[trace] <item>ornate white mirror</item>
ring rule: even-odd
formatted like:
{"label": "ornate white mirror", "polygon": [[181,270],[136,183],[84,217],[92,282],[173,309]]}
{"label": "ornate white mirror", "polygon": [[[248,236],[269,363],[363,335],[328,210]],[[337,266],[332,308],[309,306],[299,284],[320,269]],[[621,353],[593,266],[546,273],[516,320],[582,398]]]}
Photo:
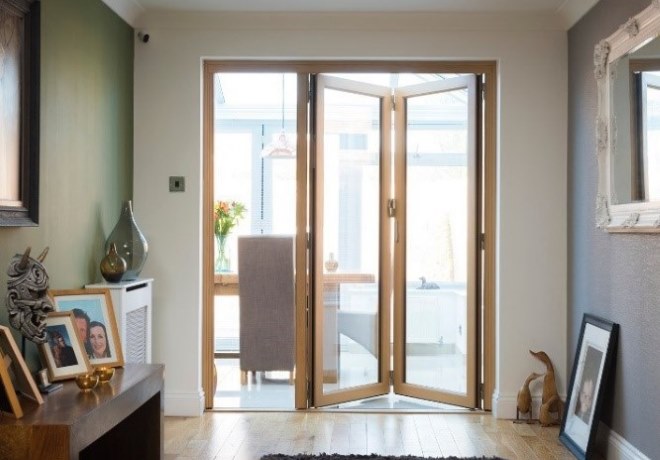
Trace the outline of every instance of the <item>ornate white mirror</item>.
{"label": "ornate white mirror", "polygon": [[598,113],[597,126],[599,177],[597,207],[597,226],[612,232],[660,232],[660,37],[660,0],[653,0],[650,6],[624,24],[614,33],[596,46],[594,54],[595,74],[598,85]]}

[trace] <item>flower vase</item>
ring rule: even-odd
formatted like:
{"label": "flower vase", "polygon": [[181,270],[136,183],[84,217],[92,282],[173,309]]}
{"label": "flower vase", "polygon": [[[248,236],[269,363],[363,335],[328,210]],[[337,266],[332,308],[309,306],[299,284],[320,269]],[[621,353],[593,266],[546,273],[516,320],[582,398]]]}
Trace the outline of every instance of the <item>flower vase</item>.
{"label": "flower vase", "polygon": [[127,266],[126,262],[117,252],[116,244],[114,242],[110,244],[110,248],[106,256],[102,260],[100,264],[100,270],[102,275],[105,280],[111,283],[116,283],[121,281],[122,277],[127,270]]}
{"label": "flower vase", "polygon": [[229,236],[227,233],[226,235],[220,234],[216,234],[216,255],[215,272],[227,272],[231,271],[229,252],[228,250],[227,243]]}
{"label": "flower vase", "polygon": [[126,263],[126,270],[122,276],[121,281],[133,280],[137,278],[145,263],[148,251],[148,244],[144,236],[138,227],[133,214],[132,206],[132,202],[129,200],[123,202],[119,220],[106,241],[105,248],[107,254],[110,250],[111,245],[114,243],[118,254]]}

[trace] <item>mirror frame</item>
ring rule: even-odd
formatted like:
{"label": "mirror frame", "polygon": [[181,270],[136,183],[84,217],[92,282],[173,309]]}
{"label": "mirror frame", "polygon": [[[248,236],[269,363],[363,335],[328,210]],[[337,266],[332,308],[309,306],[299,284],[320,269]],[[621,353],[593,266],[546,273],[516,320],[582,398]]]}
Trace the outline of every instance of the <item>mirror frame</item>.
{"label": "mirror frame", "polygon": [[[20,18],[23,25],[20,42],[20,58],[22,62],[19,81],[16,90],[19,95],[19,113],[14,115],[3,113],[0,116],[16,117],[20,127],[18,135],[20,139],[18,152],[19,164],[16,170],[8,171],[8,175],[19,183],[18,198],[16,203],[0,204],[0,227],[31,227],[38,226],[39,216],[39,162],[40,140],[39,122],[40,100],[40,0],[11,0],[0,5],[0,13]],[[5,161],[3,152],[0,152],[0,161]]]}
{"label": "mirror frame", "polygon": [[615,117],[610,105],[610,89],[614,75],[614,70],[611,64],[624,55],[639,48],[660,35],[660,0],[652,0],[651,4],[637,15],[631,18],[611,35],[597,44],[594,51],[594,72],[598,88],[598,111],[596,125],[598,170],[599,174],[596,210],[596,226],[609,232],[627,233],[640,232],[652,233],[660,231],[660,201],[635,202],[622,204],[614,204],[615,192],[611,183],[611,157],[614,153],[613,144],[616,134],[612,128],[616,123]]}

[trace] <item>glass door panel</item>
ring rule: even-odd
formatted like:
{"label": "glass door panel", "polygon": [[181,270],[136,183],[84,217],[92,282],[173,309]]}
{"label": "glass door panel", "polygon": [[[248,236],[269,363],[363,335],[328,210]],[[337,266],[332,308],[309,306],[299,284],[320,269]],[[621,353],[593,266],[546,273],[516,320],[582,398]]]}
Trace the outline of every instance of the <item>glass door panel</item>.
{"label": "glass door panel", "polygon": [[323,75],[317,78],[317,128],[314,223],[315,235],[314,263],[315,317],[315,379],[314,406],[325,405],[387,393],[389,384],[386,379],[389,353],[382,350],[389,345],[389,340],[380,341],[381,328],[387,328],[388,310],[382,308],[383,298],[383,274],[382,241],[389,237],[384,216],[383,177],[389,177],[389,138],[383,134],[383,126],[390,126],[390,89]]}
{"label": "glass door panel", "polygon": [[[244,263],[239,274],[240,261],[253,260],[251,246],[240,242],[259,240],[263,260],[276,258],[263,256],[281,241],[296,237],[297,169],[296,157],[297,91],[297,77],[296,73],[262,72],[218,72],[213,75],[213,109],[211,126],[213,130],[213,203],[219,203],[214,220],[232,221],[232,203],[240,203],[246,210],[214,238],[216,242],[214,284],[214,363],[217,374],[217,386],[214,396],[214,406],[220,408],[290,409],[294,407],[295,390],[294,353],[294,315],[296,306],[289,289],[279,286],[272,287],[279,295],[278,300],[271,295],[265,299],[245,294],[247,286],[253,286],[256,279],[262,292],[268,292],[265,280],[272,279],[272,273],[279,273],[282,284],[293,277],[293,266],[286,257],[280,257],[273,263]],[[217,263],[223,245],[225,265]],[[277,317],[279,322],[275,328],[272,317]]]}
{"label": "glass door panel", "polygon": [[399,137],[396,168],[398,202],[403,205],[399,217],[400,237],[395,250],[395,265],[398,271],[395,278],[395,306],[397,319],[395,327],[395,392],[427,399],[475,407],[476,335],[476,266],[476,207],[475,76],[468,76],[404,88],[398,91],[397,106],[402,107],[401,113],[397,113],[397,128],[405,135]]}

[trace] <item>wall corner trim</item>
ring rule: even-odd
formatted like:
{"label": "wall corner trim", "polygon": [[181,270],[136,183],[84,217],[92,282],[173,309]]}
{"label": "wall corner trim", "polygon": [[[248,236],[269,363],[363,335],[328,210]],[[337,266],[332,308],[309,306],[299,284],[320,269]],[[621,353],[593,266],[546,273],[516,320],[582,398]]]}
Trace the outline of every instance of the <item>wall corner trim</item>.
{"label": "wall corner trim", "polygon": [[570,0],[572,1],[565,0],[557,10],[557,13],[565,29],[568,30],[580,20],[590,9],[594,7],[599,0]]}
{"label": "wall corner trim", "polygon": [[102,0],[105,4],[132,27],[136,27],[138,18],[145,10],[137,0]]}

